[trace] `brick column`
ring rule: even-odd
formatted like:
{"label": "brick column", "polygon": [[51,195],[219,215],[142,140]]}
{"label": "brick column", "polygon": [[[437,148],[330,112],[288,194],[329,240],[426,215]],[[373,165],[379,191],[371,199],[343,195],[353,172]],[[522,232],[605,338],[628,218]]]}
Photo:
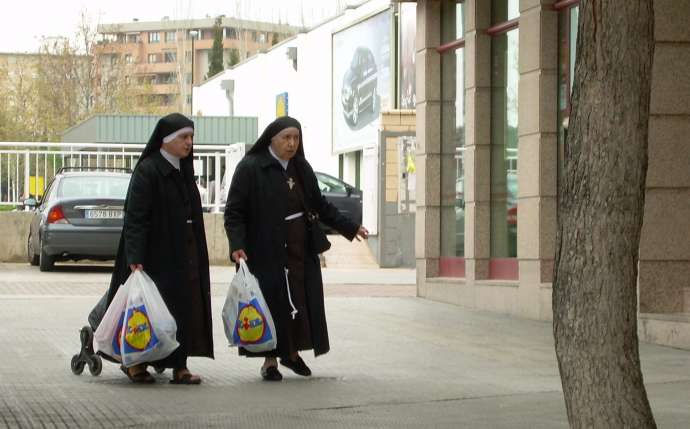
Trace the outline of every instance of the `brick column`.
{"label": "brick column", "polygon": [[468,281],[488,278],[490,251],[490,205],[491,123],[491,38],[484,32],[491,24],[491,3],[483,0],[466,0],[465,5],[466,16],[465,49],[465,88],[466,102],[465,121],[466,125],[465,136],[465,193],[466,233],[465,239],[466,277]]}
{"label": "brick column", "polygon": [[[690,313],[690,187],[690,80],[690,29],[687,24],[690,16],[690,0],[656,0],[654,4],[655,14],[655,50],[652,77],[648,151],[649,159],[644,219],[640,248],[639,277],[640,313]],[[669,331],[662,339],[661,334],[652,334],[648,326],[646,339],[672,345],[674,333]],[[688,330],[688,318],[683,329]]]}
{"label": "brick column", "polygon": [[440,16],[441,2],[432,0],[420,0],[417,4],[416,67],[416,106],[417,152],[416,156],[417,174],[417,208],[415,220],[415,253],[417,272],[418,295],[425,296],[426,278],[438,276],[438,266],[440,251],[440,182],[438,174],[440,167],[440,120],[441,116],[440,87],[440,55],[435,49],[440,43]]}
{"label": "brick column", "polygon": [[520,276],[517,311],[520,316],[537,319],[551,317],[550,289],[542,290],[542,284],[551,282],[555,249],[557,190],[557,72],[558,14],[549,7],[553,1],[520,0],[519,42],[519,73],[518,182],[518,255]]}

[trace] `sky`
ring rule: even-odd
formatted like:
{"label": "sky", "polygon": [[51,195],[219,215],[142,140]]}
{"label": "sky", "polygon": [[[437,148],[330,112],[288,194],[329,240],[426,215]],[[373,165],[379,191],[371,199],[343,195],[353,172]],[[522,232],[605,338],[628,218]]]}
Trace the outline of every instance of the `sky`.
{"label": "sky", "polygon": [[159,21],[166,15],[172,20],[181,20],[210,17],[223,14],[229,17],[287,23],[295,25],[313,25],[336,13],[337,9],[348,4],[359,4],[364,0],[61,0],[57,1],[53,0],[5,0],[3,6],[3,23],[0,27],[0,52],[37,52],[42,37],[66,37],[73,40],[84,11],[91,24],[126,23],[136,18],[140,21]]}

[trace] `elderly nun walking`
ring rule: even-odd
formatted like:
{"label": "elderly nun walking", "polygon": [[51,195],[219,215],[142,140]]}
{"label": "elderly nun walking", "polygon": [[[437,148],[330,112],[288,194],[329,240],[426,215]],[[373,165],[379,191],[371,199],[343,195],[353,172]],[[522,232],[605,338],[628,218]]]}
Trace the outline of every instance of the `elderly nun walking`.
{"label": "elderly nun walking", "polygon": [[[187,357],[192,356],[213,357],[209,270],[207,249],[200,197],[194,178],[192,149],[193,145],[194,125],[189,118],[174,112],[160,119],[134,169],[125,203],[124,223],[107,302],[112,300],[118,288],[134,270],[144,270],[153,280],[177,324],[177,340],[181,345],[164,360],[148,363],[157,368],[173,368],[172,384],[200,384],[201,378],[187,370]],[[137,383],[149,383],[155,380],[146,369],[147,363],[128,368],[121,367],[131,381]]]}
{"label": "elderly nun walking", "polygon": [[231,258],[236,262],[244,258],[251,271],[257,278],[275,324],[277,337],[277,348],[269,352],[253,353],[240,347],[240,354],[250,357],[264,357],[261,375],[266,381],[278,381],[283,378],[277,367],[277,357],[280,363],[302,377],[311,375],[311,371],[299,355],[300,351],[313,349],[315,356],[328,352],[330,348],[326,322],[321,271],[317,250],[309,246],[307,213],[317,213],[320,220],[350,240],[368,237],[368,231],[344,216],[322,196],[314,172],[304,156],[301,125],[296,119],[285,116],[277,119],[266,128],[253,147],[238,165],[232,180],[225,212],[225,226],[230,244]]}

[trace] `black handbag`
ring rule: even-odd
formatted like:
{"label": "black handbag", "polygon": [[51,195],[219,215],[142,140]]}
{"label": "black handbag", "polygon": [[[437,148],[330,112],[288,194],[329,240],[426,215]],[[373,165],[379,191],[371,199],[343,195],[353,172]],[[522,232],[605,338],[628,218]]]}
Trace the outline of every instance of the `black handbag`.
{"label": "black handbag", "polygon": [[317,254],[321,254],[330,249],[331,245],[319,223],[319,217],[318,213],[308,210],[305,217],[307,229],[307,245],[308,249]]}
{"label": "black handbag", "polygon": [[[305,200],[304,196],[301,192],[297,192],[304,209],[304,215],[306,227],[306,235],[307,249],[315,254],[321,254],[330,249],[331,245],[319,223],[319,213],[310,209]],[[300,180],[298,175],[298,180]]]}

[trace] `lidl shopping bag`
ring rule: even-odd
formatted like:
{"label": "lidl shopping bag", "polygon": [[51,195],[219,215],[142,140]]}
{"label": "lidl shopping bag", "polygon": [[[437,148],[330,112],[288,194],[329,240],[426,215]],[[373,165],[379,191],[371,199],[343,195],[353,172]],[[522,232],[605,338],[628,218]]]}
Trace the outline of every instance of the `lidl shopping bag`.
{"label": "lidl shopping bag", "polygon": [[240,268],[231,282],[222,312],[224,330],[231,346],[238,346],[252,352],[261,352],[275,349],[277,344],[274,322],[260,289],[257,279],[250,272],[245,261],[240,259]]}
{"label": "lidl shopping bag", "polygon": [[129,367],[145,362],[150,362],[162,359],[169,355],[180,345],[176,340],[177,325],[164,302],[154,282],[147,274],[140,270],[136,270],[130,276],[125,284],[129,283],[129,287],[120,336],[120,349],[123,365]]}
{"label": "lidl shopping bag", "polygon": [[120,341],[123,318],[130,286],[130,282],[127,282],[120,286],[97,327],[94,336],[94,350],[105,354],[113,358],[118,361],[121,361],[120,346]]}

